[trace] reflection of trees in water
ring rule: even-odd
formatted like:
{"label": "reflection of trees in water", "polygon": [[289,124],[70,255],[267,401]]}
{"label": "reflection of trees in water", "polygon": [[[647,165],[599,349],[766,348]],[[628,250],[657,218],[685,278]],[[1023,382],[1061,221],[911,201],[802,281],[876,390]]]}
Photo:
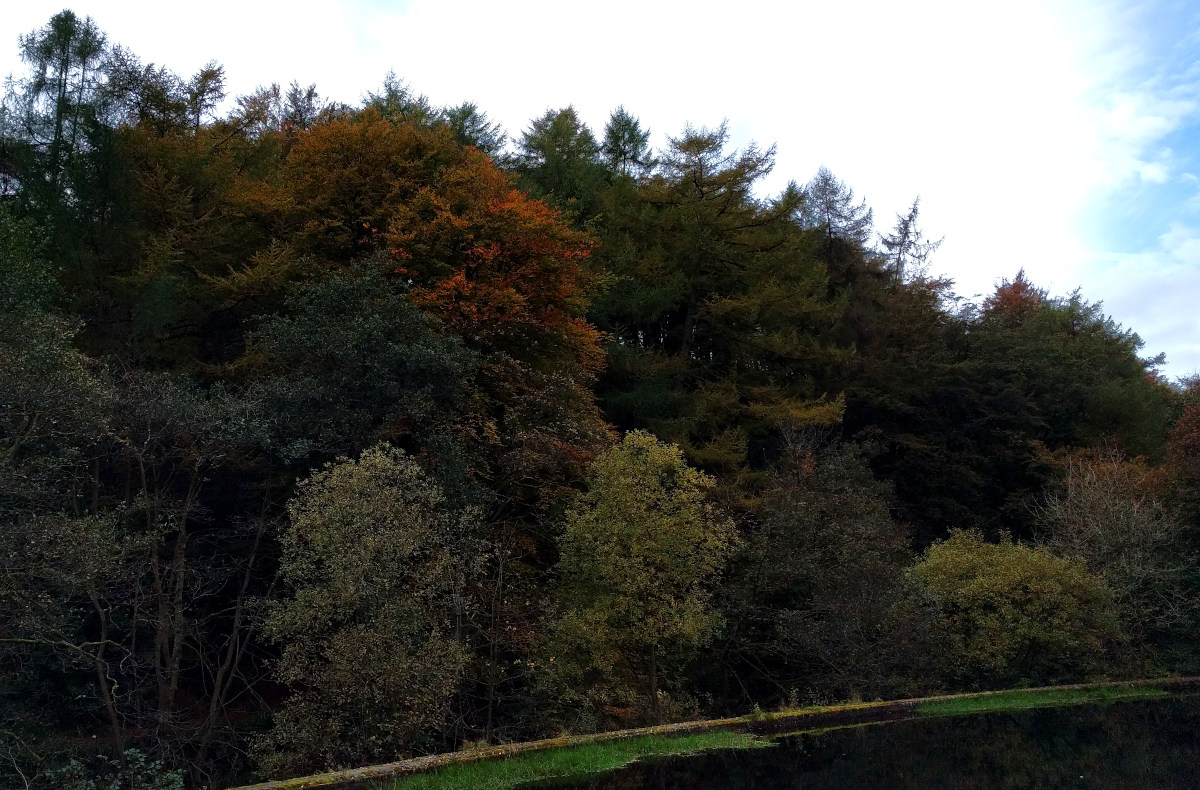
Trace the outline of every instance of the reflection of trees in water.
{"label": "reflection of trees in water", "polygon": [[1200,786],[1200,699],[1155,703],[1125,703],[1107,708],[1087,707],[902,722],[835,731],[820,735],[785,739],[777,748],[737,752],[725,752],[635,765],[607,776],[568,786],[575,790],[843,790],[847,788],[922,788],[988,789],[1084,787],[1099,790],[1143,787],[1188,789]]}

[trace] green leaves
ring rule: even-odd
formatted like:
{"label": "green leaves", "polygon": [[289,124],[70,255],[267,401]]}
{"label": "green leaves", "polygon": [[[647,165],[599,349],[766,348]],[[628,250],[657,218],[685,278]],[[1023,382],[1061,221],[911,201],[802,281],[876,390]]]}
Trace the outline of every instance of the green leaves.
{"label": "green leaves", "polygon": [[460,634],[467,613],[466,585],[479,572],[481,552],[479,514],[472,509],[450,510],[440,489],[411,458],[385,444],[368,449],[357,461],[345,460],[325,467],[301,485],[289,508],[290,526],[282,541],[281,575],[292,591],[292,598],[273,604],[267,623],[267,634],[285,644],[278,677],[295,689],[263,746],[274,750],[267,765],[290,771],[363,763],[406,753],[424,732],[443,723],[447,704],[461,678],[469,654]]}
{"label": "green leaves", "polygon": [[32,312],[46,308],[57,293],[57,284],[52,274],[51,265],[43,256],[42,244],[36,226],[32,220],[17,217],[8,202],[0,202],[0,313]]}
{"label": "green leaves", "polygon": [[647,174],[654,164],[653,153],[649,145],[650,131],[642,128],[637,118],[625,110],[623,105],[613,111],[606,126],[601,150],[608,165],[611,170],[627,177],[638,178]]}
{"label": "green leaves", "polygon": [[599,259],[610,272],[610,287],[591,308],[599,327],[610,334],[610,368],[601,383],[601,397],[612,419],[622,426],[647,428],[682,446],[690,459],[712,471],[731,472],[745,465],[751,442],[761,441],[780,429],[838,422],[841,407],[820,399],[812,380],[836,355],[823,340],[843,306],[830,296],[826,266],[812,254],[811,243],[794,218],[803,198],[791,188],[772,201],[761,201],[754,196],[755,185],[773,166],[774,149],[728,151],[725,126],[715,129],[687,129],[663,152],[657,172],[639,185],[618,182],[610,193]]}
{"label": "green leaves", "polygon": [[606,181],[608,173],[600,158],[601,149],[590,129],[581,121],[572,106],[558,111],[549,111],[533,121],[518,143],[519,151],[515,165],[524,185],[536,196],[546,198],[582,223],[592,220],[599,209],[597,201],[599,191]]}
{"label": "green leaves", "polygon": [[550,647],[561,656],[554,673],[559,677],[591,667],[607,679],[608,689],[597,690],[598,698],[619,699],[639,685],[644,706],[658,714],[660,660],[670,673],[697,648],[708,641],[721,621],[710,605],[713,584],[738,542],[731,520],[715,511],[704,495],[715,481],[685,464],[681,449],[660,442],[649,434],[637,431],[628,433],[620,445],[595,460],[588,477],[588,487],[567,514],[566,528],[559,542],[562,614],[555,625]]}
{"label": "green leaves", "polygon": [[478,372],[479,358],[456,337],[440,334],[438,324],[409,302],[403,284],[380,275],[369,261],[349,272],[327,275],[292,289],[282,314],[266,320],[252,336],[247,362],[257,364],[251,380],[277,419],[272,452],[287,461],[304,458],[315,460],[359,452],[384,438],[407,446],[415,452],[432,450],[436,467],[461,483],[466,471],[452,469],[462,462],[458,440],[466,440],[471,383]]}
{"label": "green leaves", "polygon": [[1106,649],[1122,637],[1112,595],[1100,578],[1089,573],[1081,563],[1059,558],[1047,552],[1012,543],[988,544],[978,534],[958,531],[945,541],[932,546],[912,572],[933,598],[941,613],[940,626],[948,642],[954,677],[985,686],[1001,686],[1021,683],[1050,683],[1073,679],[1097,665]]}

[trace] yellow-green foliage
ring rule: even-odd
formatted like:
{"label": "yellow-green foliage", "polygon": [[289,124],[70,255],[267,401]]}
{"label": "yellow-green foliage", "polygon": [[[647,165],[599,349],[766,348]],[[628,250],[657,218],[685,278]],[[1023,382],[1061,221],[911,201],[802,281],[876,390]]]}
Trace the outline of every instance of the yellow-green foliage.
{"label": "yellow-green foliage", "polygon": [[638,696],[657,712],[659,683],[670,663],[708,641],[720,620],[709,604],[713,582],[735,547],[736,535],[731,520],[716,513],[704,494],[714,481],[686,464],[680,449],[635,430],[618,446],[595,461],[588,476],[588,489],[569,511],[561,540],[561,614],[550,641],[550,653],[556,653],[553,674],[568,690],[586,687],[585,674],[592,677],[593,692],[605,687],[592,701],[611,705],[632,704]]}
{"label": "yellow-green foliage", "polygon": [[413,460],[387,445],[366,450],[358,460],[329,465],[303,484],[289,507],[291,527],[283,536],[282,577],[294,595],[271,608],[267,633],[285,645],[278,677],[293,687],[294,695],[276,716],[276,727],[264,745],[270,754],[265,766],[272,772],[325,768],[393,759],[407,750],[424,729],[441,724],[448,699],[458,683],[468,654],[453,628],[463,617],[463,592],[479,552],[471,536],[476,530],[474,512],[447,512],[441,492]]}
{"label": "yellow-green foliage", "polygon": [[948,540],[932,545],[913,571],[940,607],[940,624],[953,662],[952,675],[984,686],[1033,681],[1052,682],[1071,678],[1096,667],[1107,646],[1120,637],[1117,617],[1111,594],[1098,577],[1088,572],[1081,563],[1058,558],[1047,552],[1010,542],[986,543],[978,533],[957,531]]}

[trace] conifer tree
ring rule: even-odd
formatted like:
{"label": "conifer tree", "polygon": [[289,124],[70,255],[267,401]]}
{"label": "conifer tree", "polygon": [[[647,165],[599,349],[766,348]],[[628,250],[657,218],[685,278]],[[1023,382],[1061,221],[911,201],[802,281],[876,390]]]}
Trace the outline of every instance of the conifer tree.
{"label": "conifer tree", "polygon": [[670,142],[656,174],[643,184],[616,185],[609,197],[605,235],[598,257],[611,273],[613,284],[592,308],[599,326],[611,334],[610,366],[602,385],[602,398],[611,418],[622,426],[649,428],[683,447],[691,460],[713,471],[738,469],[747,459],[751,442],[761,443],[779,428],[838,421],[839,406],[821,401],[811,385],[814,374],[830,361],[830,353],[817,338],[839,313],[838,301],[827,297],[826,267],[812,254],[810,243],[795,219],[803,197],[791,186],[775,199],[760,200],[753,187],[773,166],[774,149],[727,151],[727,130],[722,126],[712,130],[689,128]]}
{"label": "conifer tree", "polygon": [[607,173],[601,158],[601,148],[590,129],[582,122],[574,108],[570,106],[558,111],[550,110],[532,122],[519,141],[515,167],[523,183],[533,195],[547,199],[582,222],[592,219],[598,210],[598,193],[606,184]]}
{"label": "conifer tree", "polygon": [[458,142],[475,147],[492,157],[496,157],[503,149],[507,140],[507,136],[498,122],[492,122],[486,113],[482,111],[472,102],[465,102],[457,106],[446,108],[443,112],[444,119]]}
{"label": "conifer tree", "polygon": [[939,248],[943,240],[927,241],[917,224],[920,198],[916,197],[906,215],[897,214],[897,223],[891,234],[880,236],[880,242],[884,249],[889,268],[898,280],[903,281],[907,278],[922,278],[925,274],[929,257]]}
{"label": "conifer tree", "polygon": [[30,76],[21,82],[15,100],[17,107],[9,110],[16,115],[20,130],[39,152],[45,181],[51,200],[58,200],[64,192],[63,174],[87,138],[87,125],[96,121],[100,111],[97,102],[103,80],[102,66],[108,49],[106,38],[90,17],[82,20],[68,9],[54,16],[45,27],[20,37],[21,58],[30,70]]}
{"label": "conifer tree", "polygon": [[653,156],[649,143],[650,131],[642,129],[638,119],[626,111],[624,106],[619,106],[611,115],[606,127],[601,150],[610,169],[623,175],[636,178],[646,175],[654,165]]}

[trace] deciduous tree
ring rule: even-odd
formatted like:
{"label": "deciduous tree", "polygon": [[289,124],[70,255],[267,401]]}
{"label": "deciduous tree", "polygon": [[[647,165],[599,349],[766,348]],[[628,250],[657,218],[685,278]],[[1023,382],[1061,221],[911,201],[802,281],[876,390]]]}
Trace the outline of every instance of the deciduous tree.
{"label": "deciduous tree", "polygon": [[567,693],[582,694],[588,706],[634,704],[660,718],[664,688],[677,683],[680,664],[710,639],[721,621],[710,605],[713,585],[738,541],[731,520],[715,511],[706,499],[706,490],[714,485],[713,479],[687,466],[679,449],[660,442],[651,435],[637,430],[592,464],[587,489],[569,510],[560,543],[560,609],[549,644],[555,678],[568,684]]}
{"label": "deciduous tree", "polygon": [[450,697],[461,682],[468,655],[464,632],[471,602],[466,598],[467,584],[479,570],[481,525],[477,511],[447,509],[444,495],[412,459],[384,444],[365,451],[360,458],[327,466],[304,483],[289,507],[291,525],[283,537],[282,576],[292,595],[271,607],[267,632],[285,645],[278,675],[294,692],[276,718],[274,730],[263,744],[268,770],[301,770],[363,764],[411,753],[423,738],[445,725]]}
{"label": "deciduous tree", "polygon": [[1080,562],[1057,557],[1049,552],[1010,542],[986,543],[978,533],[956,531],[945,541],[932,545],[913,571],[940,610],[940,628],[950,652],[952,679],[985,687],[1001,687],[1021,683],[1044,684],[1082,679],[1102,666],[1105,653],[1122,637],[1111,591]]}

